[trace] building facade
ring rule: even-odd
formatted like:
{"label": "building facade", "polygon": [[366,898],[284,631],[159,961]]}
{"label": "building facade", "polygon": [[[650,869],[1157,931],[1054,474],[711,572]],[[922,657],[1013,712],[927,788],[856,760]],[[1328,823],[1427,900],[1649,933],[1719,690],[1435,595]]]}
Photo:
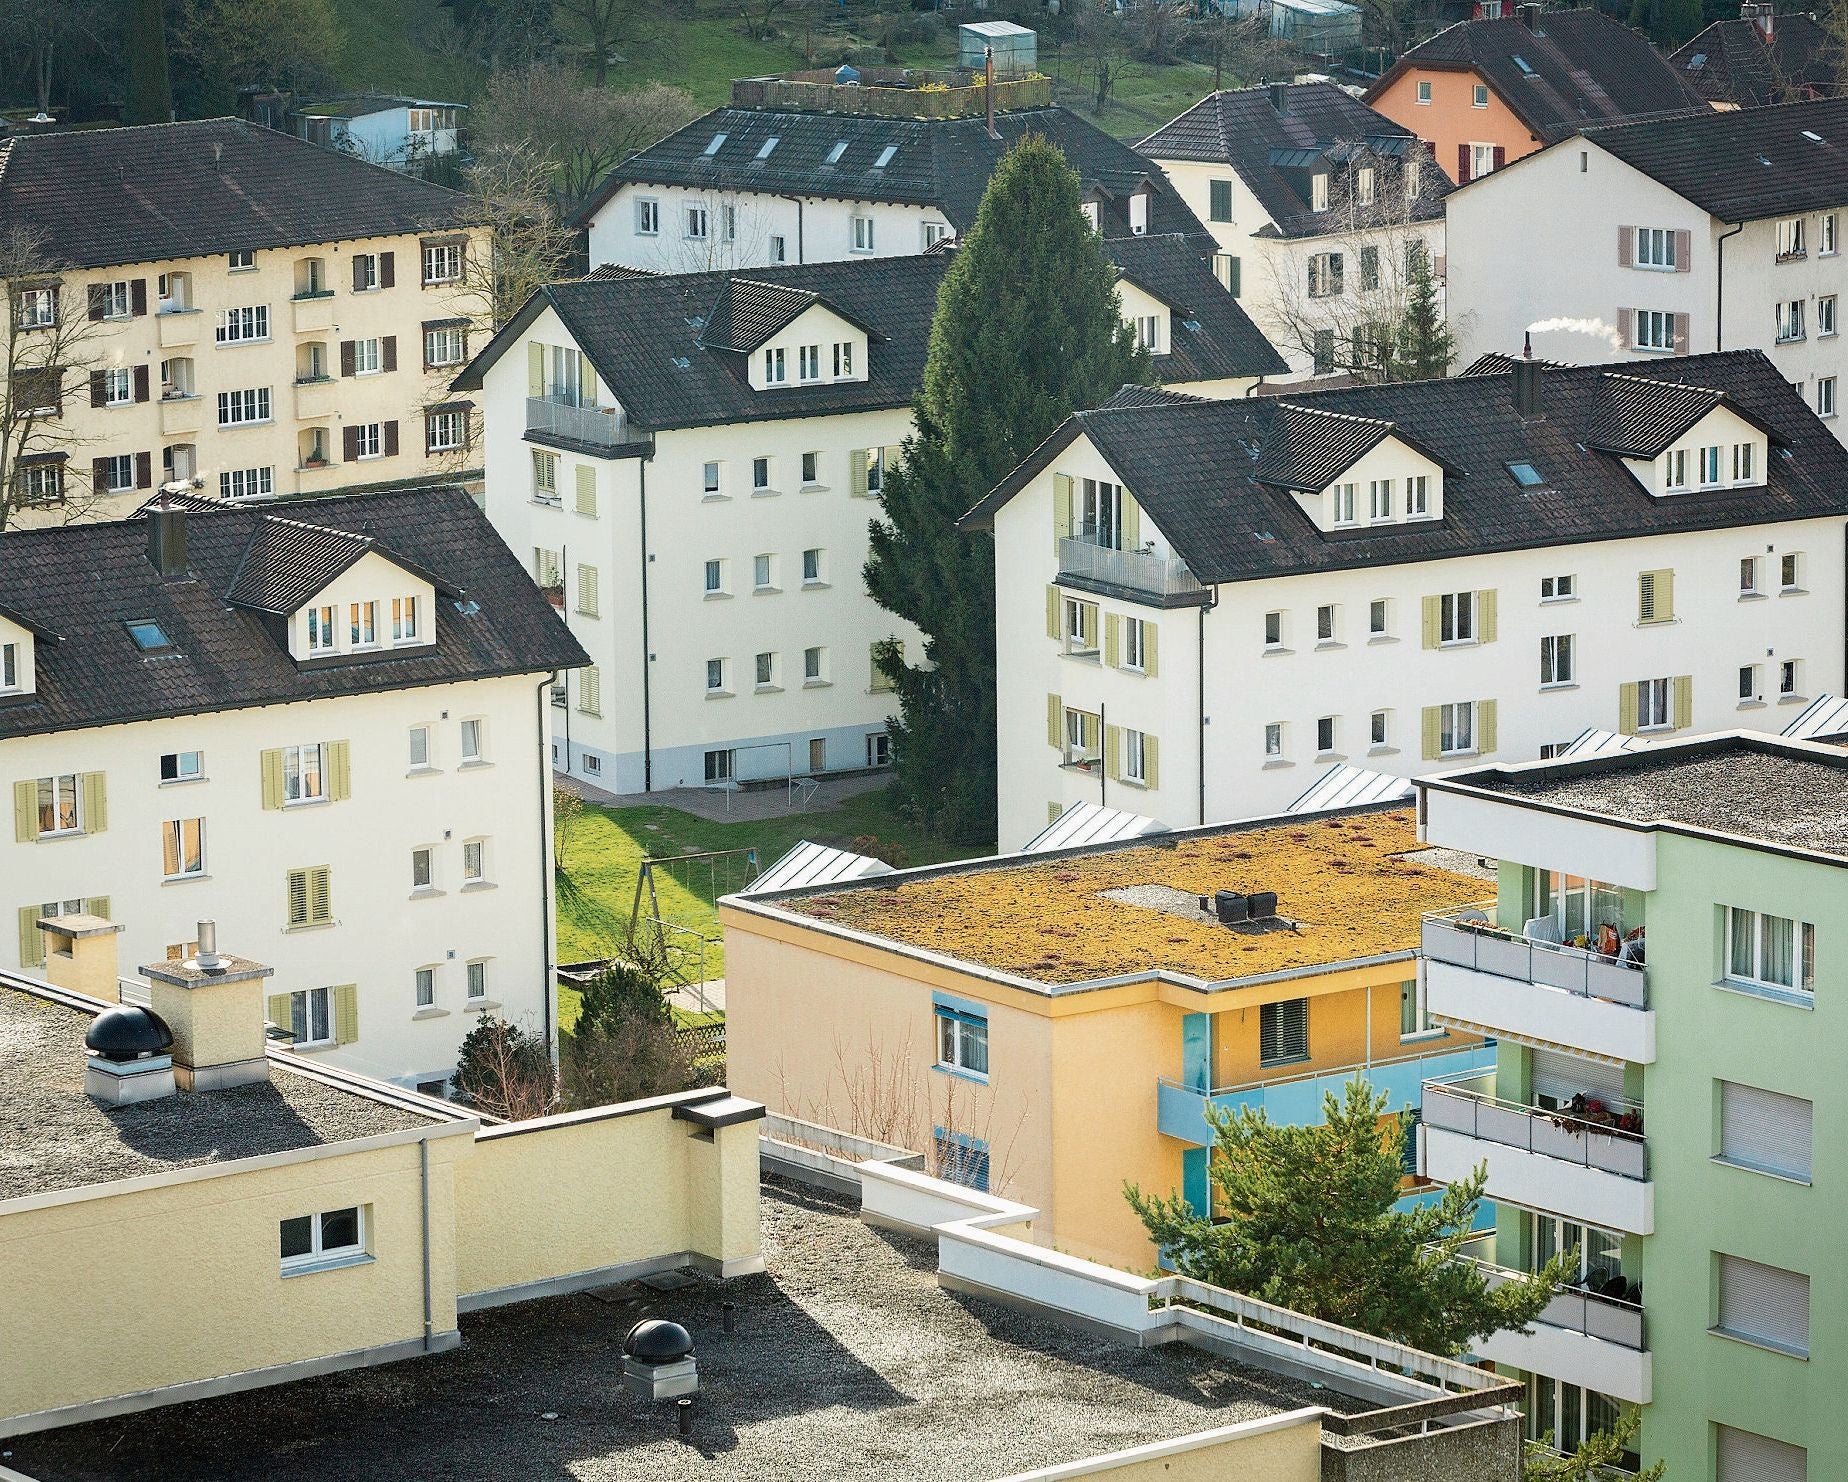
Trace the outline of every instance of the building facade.
{"label": "building facade", "polygon": [[1070,420],[965,520],[996,535],[1001,845],[1016,848],[1075,801],[1091,801],[1179,824],[1279,812],[1333,764],[1416,777],[1462,756],[1548,756],[1588,726],[1653,736],[1741,726],[1780,731],[1815,694],[1835,692],[1843,586],[1840,448],[1761,354],[1738,353],[1665,362],[1676,378],[1639,379],[1623,368],[1546,369],[1534,363],[1441,381],[1189,406],[1140,393]]}
{"label": "building facade", "polygon": [[[1848,287],[1840,234],[1848,219],[1848,189],[1827,142],[1848,136],[1848,101],[1830,100],[1772,108],[1711,112],[1595,130],[1532,155],[1501,179],[1481,181],[1451,199],[1449,224],[1454,261],[1450,285],[1451,325],[1462,356],[1517,350],[1529,330],[1535,355],[1578,364],[1624,357],[1643,375],[1664,358],[1724,348],[1759,347],[1839,438],[1841,377],[1838,298]],[[1523,264],[1519,273],[1506,272],[1509,252]]]}
{"label": "building facade", "polygon": [[[265,499],[468,474],[478,466],[470,409],[446,396],[447,382],[466,361],[486,310],[472,266],[488,249],[459,195],[241,121],[214,121],[19,137],[0,146],[0,221],[21,223],[34,238],[32,272],[7,285],[18,329],[0,373],[36,403],[12,470],[9,511],[21,525],[123,517],[164,484],[185,483],[223,500]],[[138,180],[142,193],[123,195],[125,178]]]}
{"label": "building facade", "polygon": [[1739,734],[1648,748],[1616,758],[1472,770],[1421,784],[1422,835],[1433,844],[1489,854],[1500,861],[1496,897],[1473,916],[1426,918],[1424,992],[1437,1021],[1498,1036],[1500,1057],[1492,1076],[1432,1079],[1423,1090],[1423,1169],[1435,1178],[1458,1178],[1482,1162],[1501,1213],[1489,1260],[1527,1271],[1554,1252],[1578,1247],[1581,1277],[1527,1334],[1495,1334],[1477,1352],[1529,1381],[1531,1434],[1553,1428],[1569,1447],[1627,1403],[1644,1407],[1638,1460],[1666,1459],[1670,1475],[1718,1481],[1828,1477],[1848,1463],[1825,1414],[1842,1308],[1831,1212],[1836,1155],[1817,1131],[1832,1124],[1834,1090],[1823,1067],[1833,1036],[1831,918],[1843,863],[1833,804],[1845,771],[1840,749]]}
{"label": "building facade", "polygon": [[554,672],[582,662],[582,653],[461,490],[431,489],[299,504],[287,521],[252,510],[172,511],[97,526],[18,531],[0,538],[0,767],[14,815],[0,852],[12,921],[5,958],[32,972],[44,967],[39,919],[78,910],[127,922],[121,956],[131,967],[190,956],[189,922],[212,917],[275,967],[269,1009],[277,1027],[319,1060],[439,1093],[454,1067],[458,1044],[484,1011],[553,1039],[548,685]]}

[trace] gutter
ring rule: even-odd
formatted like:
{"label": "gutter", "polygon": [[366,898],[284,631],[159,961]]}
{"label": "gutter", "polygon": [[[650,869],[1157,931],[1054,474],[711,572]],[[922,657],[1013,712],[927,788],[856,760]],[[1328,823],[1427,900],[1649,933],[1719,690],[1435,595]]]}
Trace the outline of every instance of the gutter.
{"label": "gutter", "polygon": [[1741,232],[1745,223],[1741,221],[1728,231],[1721,234],[1717,239],[1715,352],[1723,350],[1724,253],[1726,240]]}

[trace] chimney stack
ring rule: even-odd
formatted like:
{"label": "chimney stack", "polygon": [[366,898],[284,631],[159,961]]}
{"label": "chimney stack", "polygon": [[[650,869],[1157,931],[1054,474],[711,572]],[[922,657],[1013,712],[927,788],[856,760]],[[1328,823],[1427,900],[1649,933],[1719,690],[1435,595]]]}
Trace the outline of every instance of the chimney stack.
{"label": "chimney stack", "polygon": [[988,137],[992,140],[998,140],[999,136],[995,126],[995,87],[994,54],[992,44],[984,47],[985,63],[985,89]]}
{"label": "chimney stack", "polygon": [[112,1004],[120,1001],[116,936],[125,928],[99,916],[84,914],[42,917],[36,922],[44,943],[46,980],[55,986]]}
{"label": "chimney stack", "polygon": [[1285,115],[1289,112],[1288,99],[1288,85],[1284,83],[1271,83],[1268,88],[1270,104],[1275,112],[1280,115]]}
{"label": "chimney stack", "polygon": [[1525,336],[1522,357],[1514,362],[1512,369],[1514,410],[1522,419],[1542,415],[1542,364],[1533,359],[1530,333]]}
{"label": "chimney stack", "polygon": [[147,964],[141,970],[151,985],[152,1008],[172,1029],[176,1080],[182,1088],[202,1092],[267,1081],[269,1074],[265,1029],[266,1017],[262,982],[274,974],[272,968],[216,950],[215,922],[202,920],[198,925],[198,955],[188,961]]}
{"label": "chimney stack", "polygon": [[1540,29],[1542,4],[1529,2],[1523,3],[1517,9],[1517,18],[1526,29],[1537,33]]}
{"label": "chimney stack", "polygon": [[169,506],[164,488],[161,502],[148,510],[145,516],[148,526],[148,541],[147,552],[150,562],[164,579],[173,580],[183,578],[188,574],[186,515],[183,509]]}

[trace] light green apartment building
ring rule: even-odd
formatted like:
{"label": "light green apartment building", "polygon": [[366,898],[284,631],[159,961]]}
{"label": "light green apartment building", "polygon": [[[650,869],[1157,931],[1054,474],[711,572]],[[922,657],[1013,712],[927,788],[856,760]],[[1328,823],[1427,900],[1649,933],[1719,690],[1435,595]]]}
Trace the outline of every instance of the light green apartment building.
{"label": "light green apartment building", "polygon": [[1848,1136],[1848,755],[1833,747],[1735,733],[1596,758],[1472,769],[1419,783],[1419,828],[1426,841],[1499,861],[1497,897],[1475,910],[1426,919],[1423,936],[1425,993],[1433,1017],[1499,1039],[1495,1071],[1425,1082],[1420,1161],[1429,1177],[1452,1180],[1485,1163],[1498,1226],[1477,1254],[1493,1267],[1529,1271],[1555,1249],[1579,1249],[1581,1278],[1527,1331],[1485,1339],[1478,1355],[1528,1379],[1531,1435],[1553,1430],[1567,1450],[1629,1403],[1644,1408],[1638,1461],[1666,1458],[1671,1482],[1780,1482],[1848,1478],[1848,1434],[1834,1408],[1848,1382]]}

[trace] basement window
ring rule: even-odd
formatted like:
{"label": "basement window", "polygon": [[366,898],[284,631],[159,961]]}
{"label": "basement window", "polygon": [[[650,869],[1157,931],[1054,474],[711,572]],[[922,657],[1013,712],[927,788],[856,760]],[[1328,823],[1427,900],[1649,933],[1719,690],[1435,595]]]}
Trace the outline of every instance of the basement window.
{"label": "basement window", "polygon": [[125,624],[128,633],[138,650],[145,653],[165,651],[175,646],[158,623],[153,620],[133,620]]}

